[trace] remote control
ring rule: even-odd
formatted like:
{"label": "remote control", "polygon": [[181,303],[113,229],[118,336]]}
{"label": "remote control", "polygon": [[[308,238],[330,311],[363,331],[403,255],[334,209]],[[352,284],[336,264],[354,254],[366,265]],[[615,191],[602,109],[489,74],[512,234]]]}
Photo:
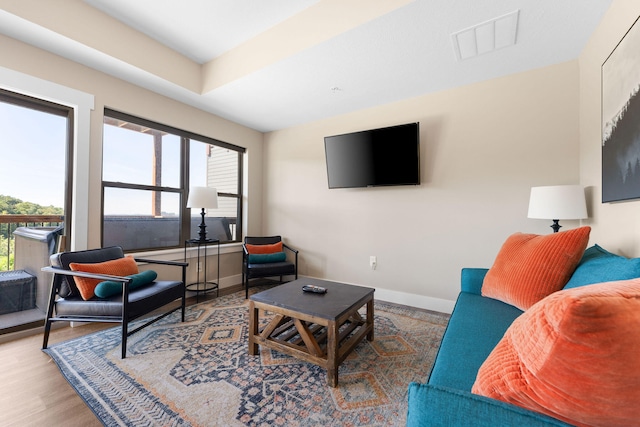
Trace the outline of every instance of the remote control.
{"label": "remote control", "polygon": [[327,292],[327,289],[325,288],[313,285],[305,285],[301,289],[305,292],[310,292],[314,293],[323,294]]}

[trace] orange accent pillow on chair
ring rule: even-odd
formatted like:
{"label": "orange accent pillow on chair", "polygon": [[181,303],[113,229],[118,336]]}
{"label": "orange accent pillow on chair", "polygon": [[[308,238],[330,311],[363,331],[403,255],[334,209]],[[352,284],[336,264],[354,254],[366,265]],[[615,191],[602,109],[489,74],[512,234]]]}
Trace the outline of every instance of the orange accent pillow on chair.
{"label": "orange accent pillow on chair", "polygon": [[[103,274],[119,276],[125,276],[139,273],[138,267],[134,258],[130,256],[100,263],[70,263],[69,266],[72,271],[80,271],[90,273]],[[78,277],[74,275],[74,280],[82,298],[88,300],[94,297],[94,292],[96,287],[102,280]]]}
{"label": "orange accent pillow on chair", "polygon": [[482,295],[499,300],[525,310],[548,295],[563,288],[570,278],[581,259],[587,245],[591,228],[587,226],[571,230],[545,235],[517,233],[508,237],[499,252],[493,265],[487,273],[482,286]]}
{"label": "orange accent pillow on chair", "polygon": [[268,254],[275,253],[283,251],[283,242],[278,242],[274,244],[261,244],[263,245],[247,244],[245,245],[249,254]]}
{"label": "orange accent pillow on chair", "polygon": [[536,304],[515,320],[479,370],[472,392],[552,416],[578,426],[624,426],[637,425],[640,418],[640,278],[625,281],[609,282],[562,290],[553,294]]}

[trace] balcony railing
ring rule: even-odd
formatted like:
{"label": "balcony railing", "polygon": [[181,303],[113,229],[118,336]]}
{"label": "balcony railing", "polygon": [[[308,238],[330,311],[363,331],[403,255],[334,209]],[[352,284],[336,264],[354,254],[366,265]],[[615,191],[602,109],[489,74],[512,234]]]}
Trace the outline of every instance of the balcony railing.
{"label": "balcony railing", "polygon": [[60,225],[64,222],[64,216],[56,215],[0,215],[0,271],[6,271],[13,270],[15,249],[15,239],[13,233],[19,227],[56,227]]}

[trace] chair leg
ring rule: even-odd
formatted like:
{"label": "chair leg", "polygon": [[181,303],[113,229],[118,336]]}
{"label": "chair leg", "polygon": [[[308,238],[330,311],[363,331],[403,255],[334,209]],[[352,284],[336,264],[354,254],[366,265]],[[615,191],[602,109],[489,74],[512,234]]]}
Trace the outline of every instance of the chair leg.
{"label": "chair leg", "polygon": [[50,292],[44,328],[43,345],[42,350],[47,348],[49,336],[52,324],[51,317],[53,317],[53,314],[57,291],[56,286],[56,278],[54,274],[51,280]]}
{"label": "chair leg", "polygon": [[245,278],[244,282],[246,295],[245,298],[246,299],[248,299],[248,293],[249,281],[248,274]]}
{"label": "chair leg", "polygon": [[50,331],[52,322],[51,322],[48,317],[45,322],[44,331],[44,335],[42,349],[46,349],[47,348]]}
{"label": "chair leg", "polygon": [[184,322],[185,322],[185,318],[186,300],[186,294],[183,294],[182,298],[181,307],[181,321]]}
{"label": "chair leg", "polygon": [[122,328],[121,357],[122,359],[126,358],[126,354],[127,336],[127,322],[123,320],[122,324]]}

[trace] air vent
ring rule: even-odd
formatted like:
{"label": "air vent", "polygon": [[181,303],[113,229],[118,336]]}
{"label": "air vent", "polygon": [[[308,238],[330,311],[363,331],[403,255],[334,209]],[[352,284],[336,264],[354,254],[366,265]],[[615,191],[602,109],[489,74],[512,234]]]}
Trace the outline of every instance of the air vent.
{"label": "air vent", "polygon": [[513,45],[516,43],[519,10],[515,11],[473,26],[452,34],[453,46],[457,60],[463,60],[467,59]]}

